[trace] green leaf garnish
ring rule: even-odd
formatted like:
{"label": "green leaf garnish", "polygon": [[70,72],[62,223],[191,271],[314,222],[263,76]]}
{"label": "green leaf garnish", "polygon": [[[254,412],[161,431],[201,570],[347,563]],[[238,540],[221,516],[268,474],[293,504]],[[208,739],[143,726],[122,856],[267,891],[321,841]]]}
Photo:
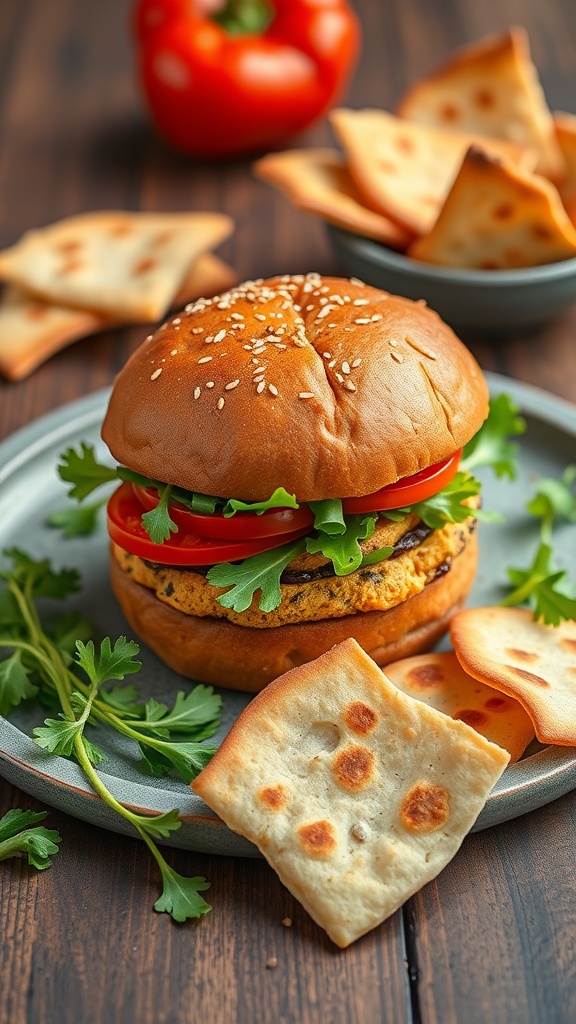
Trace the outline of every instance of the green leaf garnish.
{"label": "green leaf garnish", "polygon": [[37,695],[38,687],[31,682],[30,672],[23,662],[22,650],[17,650],[12,654],[0,662],[0,715],[7,717],[10,713],[22,700],[29,699]]}
{"label": "green leaf garnish", "polygon": [[196,919],[209,912],[212,907],[198,894],[211,886],[204,877],[183,877],[165,863],[161,868],[163,883],[163,892],[154,905],[155,909],[160,912],[168,912],[176,922],[182,922],[188,919]]}
{"label": "green leaf garnish", "polygon": [[25,811],[19,808],[8,811],[0,820],[0,861],[23,854],[27,855],[28,863],[39,870],[44,870],[51,865],[50,857],[58,853],[58,843],[62,841],[59,833],[41,826],[29,827],[46,818],[48,811],[39,812]]}
{"label": "green leaf garnish", "polygon": [[237,512],[250,512],[260,515],[267,510],[275,508],[286,508],[297,509],[299,506],[294,494],[290,494],[282,487],[277,487],[269,499],[264,501],[252,502],[246,502],[233,498],[226,503],[223,510],[224,517],[228,518],[232,516]]}
{"label": "green leaf garnish", "polygon": [[233,608],[237,612],[242,612],[249,608],[256,592],[261,590],[261,596],[258,605],[259,609],[266,612],[274,610],[281,602],[280,578],[284,570],[293,559],[305,549],[306,539],[299,539],[291,543],[247,558],[238,564],[222,563],[211,567],[206,576],[208,582],[218,587],[231,587],[226,593],[218,597],[218,601],[225,607]]}
{"label": "green leaf garnish", "polygon": [[533,609],[535,619],[556,627],[565,619],[576,619],[576,599],[565,593],[567,574],[563,571],[555,571],[552,566],[552,551],[551,546],[543,542],[539,546],[531,565],[526,569],[510,567],[506,571],[514,589],[499,603],[503,606],[509,607],[529,603]]}
{"label": "green leaf garnish", "polygon": [[344,534],[346,530],[346,521],[343,512],[342,503],[342,499],[326,499],[321,501],[309,502],[309,506],[314,514],[314,521],[313,528],[326,534],[331,535],[337,535]]}
{"label": "green leaf garnish", "polygon": [[527,424],[519,413],[519,409],[507,393],[503,393],[490,400],[489,415],[477,434],[465,445],[461,467],[469,472],[482,466],[491,466],[497,477],[507,477],[514,480],[516,474],[516,464],[518,445],[508,440],[508,437],[524,433]]}
{"label": "green leaf garnish", "polygon": [[321,553],[332,560],[336,575],[341,576],[351,573],[361,565],[363,555],[359,541],[367,539],[373,534],[378,516],[376,513],[347,516],[345,520],[345,532],[338,535],[330,536],[320,532],[317,537],[306,537],[306,550],[310,553]]}
{"label": "green leaf garnish", "polygon": [[458,471],[450,482],[438,493],[422,501],[400,510],[406,513],[410,512],[414,513],[428,526],[432,529],[441,529],[448,523],[455,523],[462,522],[471,516],[478,517],[478,510],[462,503],[467,499],[480,494],[481,483],[470,474],[464,471]]}
{"label": "green leaf garnish", "polygon": [[[35,741],[50,754],[75,758],[96,794],[110,807],[131,824],[148,847],[161,872],[165,889],[155,909],[166,909],[176,920],[199,916],[211,908],[194,893],[209,887],[203,879],[184,879],[170,869],[153,840],[164,839],[182,825],[177,808],[155,816],[144,816],[120,804],[107,788],[95,768],[105,758],[102,750],[85,735],[86,724],[111,727],[138,745],[150,763],[161,765],[161,775],[176,769],[187,782],[202,770],[215,751],[199,741],[214,732],[219,720],[220,700],[210,687],[197,686],[188,694],[179,692],[172,708],[154,701],[139,702],[136,688],[128,685],[102,689],[107,680],[121,680],[140,669],[140,663],[135,661],[139,645],[121,636],[113,644],[107,636],[97,649],[89,637],[92,625],[76,612],[57,617],[50,628],[42,625],[35,597],[64,597],[78,589],[78,574],[71,570],[54,571],[48,560],[36,560],[16,548],[7,552],[13,567],[0,573],[5,585],[0,591],[0,651],[10,652],[0,663],[0,702],[6,713],[36,687],[39,700],[57,713],[33,731]],[[35,866],[48,867],[48,854],[56,852],[52,834],[43,829],[33,829],[21,839],[9,835],[5,818],[0,823],[0,860],[26,850]],[[180,737],[176,744],[171,737],[172,732]],[[18,819],[21,826],[32,819]],[[2,823],[5,829],[5,844],[2,837]]]}
{"label": "green leaf garnish", "polygon": [[171,489],[170,485],[164,485],[159,492],[160,498],[159,503],[151,510],[142,514],[141,519],[145,529],[153,543],[157,544],[161,544],[165,541],[170,539],[170,534],[178,531],[178,525],[171,519],[169,511],[169,502],[171,493]]}
{"label": "green leaf garnish", "polygon": [[94,447],[82,441],[79,452],[72,448],[67,449],[61,456],[61,460],[57,468],[60,478],[65,482],[73,485],[68,492],[70,497],[81,501],[99,486],[117,480],[117,470],[113,467],[106,466],[97,462]]}
{"label": "green leaf garnish", "polygon": [[88,536],[95,532],[99,513],[105,504],[105,500],[78,507],[73,506],[58,510],[49,517],[47,521],[48,525],[55,528],[61,529],[64,537],[69,538],[77,536]]}

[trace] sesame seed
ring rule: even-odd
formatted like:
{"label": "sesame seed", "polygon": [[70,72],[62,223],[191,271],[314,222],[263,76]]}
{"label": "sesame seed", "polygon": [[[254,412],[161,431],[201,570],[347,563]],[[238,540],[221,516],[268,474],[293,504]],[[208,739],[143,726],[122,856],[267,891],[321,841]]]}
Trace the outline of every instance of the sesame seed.
{"label": "sesame seed", "polygon": [[237,387],[241,380],[237,379],[235,380],[230,382],[226,385],[225,386],[225,390],[229,391]]}
{"label": "sesame seed", "polygon": [[371,318],[371,322],[376,322],[382,319],[382,314],[374,314]]}
{"label": "sesame seed", "polygon": [[147,336],[145,340],[147,341],[151,341],[153,337],[153,335],[151,334]]}
{"label": "sesame seed", "polygon": [[220,410],[222,409],[224,405],[224,401],[225,401],[223,397],[220,397],[217,403],[217,409]]}
{"label": "sesame seed", "polygon": [[206,387],[211,389],[212,388],[214,387],[214,381],[210,381],[206,383]]}
{"label": "sesame seed", "polygon": [[170,354],[172,356],[176,355],[178,352],[178,350],[177,349],[173,349]]}
{"label": "sesame seed", "polygon": [[359,306],[368,305],[370,301],[368,298],[360,298],[353,300],[353,305],[355,306]]}
{"label": "sesame seed", "polygon": [[331,353],[327,351],[326,351],[324,352],[323,353],[323,358],[327,359],[331,359]]}
{"label": "sesame seed", "polygon": [[332,369],[336,364],[337,360],[336,359],[332,359],[328,364],[328,368]]}
{"label": "sesame seed", "polygon": [[262,373],[254,377],[254,381],[255,383],[259,383],[264,380],[264,373]]}
{"label": "sesame seed", "polygon": [[231,318],[235,320],[243,320],[244,316],[243,315],[236,312],[231,313]]}
{"label": "sesame seed", "polygon": [[361,325],[368,324],[371,322],[370,318],[359,318],[355,319],[354,323],[357,324]]}
{"label": "sesame seed", "polygon": [[365,286],[365,282],[361,281],[361,280],[355,277],[351,277],[350,279],[350,283],[364,287]]}
{"label": "sesame seed", "polygon": [[260,346],[252,349],[255,355],[261,354],[262,353],[266,351],[266,345],[262,345]]}
{"label": "sesame seed", "polygon": [[305,347],[307,343],[307,340],[299,337],[295,337],[293,340],[294,345],[297,347]]}
{"label": "sesame seed", "polygon": [[308,392],[300,392],[299,394],[299,398],[302,399],[307,399],[312,398],[314,397],[314,393]]}
{"label": "sesame seed", "polygon": [[403,362],[403,357],[400,353],[393,351],[391,353],[392,358],[393,358],[399,363]]}
{"label": "sesame seed", "polygon": [[272,384],[268,384],[268,388],[270,392],[273,396],[278,396],[278,389]]}
{"label": "sesame seed", "polygon": [[227,333],[225,329],[221,329],[216,335],[213,339],[214,343],[218,343],[223,340],[226,336]]}
{"label": "sesame seed", "polygon": [[334,328],[338,325],[335,323],[329,323],[328,326],[328,328]]}
{"label": "sesame seed", "polygon": [[203,333],[204,332],[204,328],[200,327],[196,327],[192,328],[192,333],[195,334]]}
{"label": "sesame seed", "polygon": [[208,362],[212,360],[213,356],[207,356],[200,358],[198,361],[199,364],[203,364]]}
{"label": "sesame seed", "polygon": [[389,342],[392,347],[397,347],[398,343],[397,340],[393,339],[391,339],[390,342]]}
{"label": "sesame seed", "polygon": [[194,391],[194,399],[198,399],[200,396],[201,392],[201,388],[198,386],[197,386]]}
{"label": "sesame seed", "polygon": [[311,311],[315,308],[313,302],[305,307],[306,309],[306,311]]}
{"label": "sesame seed", "polygon": [[258,384],[257,389],[256,389],[258,394],[263,393],[261,392],[265,389],[266,385],[265,381],[260,381]]}
{"label": "sesame seed", "polygon": [[162,368],[161,367],[157,369],[151,374],[150,380],[154,380],[158,378],[162,372]]}
{"label": "sesame seed", "polygon": [[341,383],[344,383],[344,378],[341,374],[337,372],[335,375],[337,380]]}
{"label": "sesame seed", "polygon": [[181,322],[181,318],[174,318],[172,322],[173,325],[179,325]]}
{"label": "sesame seed", "polygon": [[349,374],[350,372],[350,366],[347,361],[343,361],[341,369],[344,374]]}
{"label": "sesame seed", "polygon": [[354,392],[356,391],[356,388],[354,384],[350,380],[346,380],[344,383],[344,387],[345,386],[347,390]]}
{"label": "sesame seed", "polygon": [[361,358],[357,358],[351,363],[352,368],[356,368],[361,364],[362,360]]}
{"label": "sesame seed", "polygon": [[266,316],[263,314],[259,313],[255,313],[254,315],[256,319],[261,320],[259,321],[264,321],[266,320]]}

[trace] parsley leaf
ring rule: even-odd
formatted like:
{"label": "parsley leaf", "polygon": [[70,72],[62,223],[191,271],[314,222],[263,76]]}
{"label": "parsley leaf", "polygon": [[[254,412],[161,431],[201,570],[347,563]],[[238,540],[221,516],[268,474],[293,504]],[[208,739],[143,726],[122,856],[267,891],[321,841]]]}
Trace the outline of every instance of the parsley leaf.
{"label": "parsley leaf", "polygon": [[161,544],[165,541],[170,539],[171,533],[178,532],[178,526],[171,518],[168,506],[171,494],[171,485],[165,485],[158,491],[160,499],[157,505],[149,511],[142,514],[141,519],[143,525],[153,543],[157,544]]}
{"label": "parsley leaf", "polygon": [[256,592],[260,589],[261,595],[258,606],[263,611],[268,612],[274,610],[281,602],[280,578],[284,570],[293,559],[305,549],[306,539],[299,539],[291,543],[247,558],[238,564],[221,563],[210,568],[206,577],[208,582],[218,587],[231,587],[226,593],[218,597],[219,603],[238,612],[242,612],[249,608]]}
{"label": "parsley leaf", "polygon": [[50,856],[58,853],[58,844],[62,839],[57,831],[47,829],[42,826],[28,827],[46,818],[48,811],[39,812],[25,811],[18,808],[8,811],[0,820],[0,861],[22,854],[26,854],[30,865],[40,870],[48,868],[51,864]]}
{"label": "parsley leaf", "polygon": [[53,570],[48,559],[35,560],[18,548],[4,549],[4,555],[12,561],[12,570],[0,571],[0,578],[8,581],[12,580],[20,587],[25,588],[27,596],[34,598],[39,597],[48,597],[62,599],[77,591],[80,585],[80,578],[78,572],[74,569],[63,569],[58,572]]}
{"label": "parsley leaf", "polygon": [[68,538],[91,535],[95,531],[99,512],[106,502],[104,500],[78,507],[73,506],[57,510],[47,520],[49,526],[61,529],[64,537]]}
{"label": "parsley leaf", "polygon": [[10,656],[0,662],[0,715],[7,717],[12,710],[23,700],[36,696],[39,689],[31,682],[30,672],[23,662],[22,652],[19,648]]}
{"label": "parsley leaf", "polygon": [[567,574],[563,571],[555,571],[552,566],[552,547],[542,541],[530,566],[526,569],[511,567],[507,569],[507,574],[514,588],[499,604],[508,607],[529,603],[534,611],[534,618],[552,626],[556,626],[566,619],[576,619],[576,598],[566,594],[563,589],[566,585]]}
{"label": "parsley leaf", "polygon": [[72,485],[68,492],[70,497],[81,501],[101,485],[117,480],[118,476],[116,468],[103,465],[96,461],[94,446],[82,441],[80,445],[80,453],[73,448],[67,449],[61,456],[61,460],[57,468],[58,474],[63,481]]}
{"label": "parsley leaf", "polygon": [[173,919],[178,922],[182,922],[188,919],[198,918],[211,910],[210,905],[198,894],[209,888],[210,884],[202,877],[184,877],[179,874],[164,861],[164,866],[160,865],[163,881],[163,892],[154,906],[157,911],[170,913]]}
{"label": "parsley leaf", "polygon": [[197,733],[201,728],[212,727],[215,731],[221,711],[222,703],[221,697],[213,692],[213,688],[199,684],[186,694],[182,691],[178,691],[172,710],[166,706],[150,699],[146,705],[146,721],[135,723],[141,731],[150,723],[163,728],[166,733]]}
{"label": "parsley leaf", "polygon": [[564,519],[569,522],[576,523],[576,495],[571,491],[576,480],[576,465],[571,465],[566,468],[560,480],[552,479],[540,479],[534,498],[526,505],[528,512],[542,520],[541,530],[544,538],[550,539],[555,519]]}
{"label": "parsley leaf", "polygon": [[526,422],[519,414],[519,410],[508,394],[503,393],[490,400],[489,415],[477,434],[465,446],[461,467],[468,471],[483,466],[491,466],[497,477],[507,477],[514,480],[516,474],[516,460],[518,445],[508,440],[508,436],[522,434],[526,428]]}
{"label": "parsley leaf", "polygon": [[345,532],[338,535],[332,536],[319,532],[317,537],[306,537],[306,550],[310,553],[321,553],[332,560],[336,575],[341,576],[349,574],[359,567],[362,561],[362,552],[358,541],[367,539],[373,534],[378,516],[377,513],[346,516],[345,521]]}
{"label": "parsley leaf", "polygon": [[139,645],[121,636],[115,641],[113,649],[108,636],[101,642],[99,655],[96,655],[94,644],[91,640],[86,644],[79,640],[76,644],[77,652],[76,661],[84,670],[93,684],[97,686],[106,681],[115,679],[122,680],[127,675],[137,673],[141,668],[141,662],[136,662],[131,659],[139,652]]}

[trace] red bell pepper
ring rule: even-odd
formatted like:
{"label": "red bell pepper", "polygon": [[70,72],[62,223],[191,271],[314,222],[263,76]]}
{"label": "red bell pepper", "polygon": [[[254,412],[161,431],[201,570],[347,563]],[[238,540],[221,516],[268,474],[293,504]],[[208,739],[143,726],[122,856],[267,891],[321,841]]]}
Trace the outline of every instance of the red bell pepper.
{"label": "red bell pepper", "polygon": [[138,0],[134,26],[139,43],[141,80],[155,124],[168,141],[185,152],[204,157],[223,157],[273,147],[307,127],[333,105],[346,87],[359,51],[360,31],[357,19],[346,0]]}

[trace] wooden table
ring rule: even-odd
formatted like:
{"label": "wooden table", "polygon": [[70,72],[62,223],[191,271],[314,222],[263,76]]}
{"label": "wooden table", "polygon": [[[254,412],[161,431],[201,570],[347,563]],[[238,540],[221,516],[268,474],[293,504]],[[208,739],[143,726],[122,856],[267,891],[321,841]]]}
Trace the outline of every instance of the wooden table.
{"label": "wooden table", "polygon": [[[576,1019],[576,797],[574,793],[520,819],[469,837],[448,868],[386,923],[345,952],[338,952],[284,889],[266,863],[168,850],[169,861],[184,874],[205,874],[212,882],[213,913],[199,923],[179,926],[151,909],[157,893],[156,872],[144,845],[52,811],[47,822],[65,838],[53,868],[39,875],[17,860],[0,865],[0,1020],[3,1024],[137,1021],[141,1024],[259,1022],[372,1022],[441,1024],[572,1024]],[[315,270],[331,274],[339,271],[320,224],[312,217],[294,212],[280,196],[251,177],[249,160],[200,165],[172,152],[156,138],[143,113],[133,79],[127,0],[82,4],[75,0],[6,0],[0,7],[0,103],[3,137],[0,153],[0,245],[12,244],[24,230],[79,211],[105,207],[149,210],[222,209],[235,218],[237,230],[221,251],[243,278]],[[552,108],[576,110],[576,7],[566,0],[486,3],[458,0],[452,4],[356,0],[364,31],[363,59],[348,97],[350,105],[391,107],[408,83],[458,45],[521,19],[530,32],[534,53]],[[73,345],[20,384],[0,383],[0,436],[4,436],[59,405],[108,384],[143,337],[145,328],[110,331]],[[483,367],[535,384],[576,403],[576,305],[537,334],[472,346]],[[13,806],[38,808],[37,802],[4,782],[0,790],[0,815]],[[304,144],[328,143],[331,136],[325,122],[304,136]]]}

